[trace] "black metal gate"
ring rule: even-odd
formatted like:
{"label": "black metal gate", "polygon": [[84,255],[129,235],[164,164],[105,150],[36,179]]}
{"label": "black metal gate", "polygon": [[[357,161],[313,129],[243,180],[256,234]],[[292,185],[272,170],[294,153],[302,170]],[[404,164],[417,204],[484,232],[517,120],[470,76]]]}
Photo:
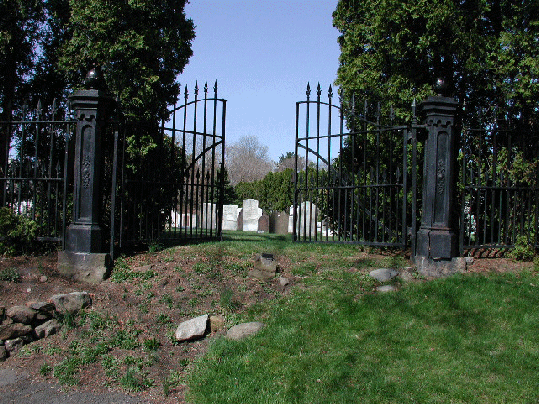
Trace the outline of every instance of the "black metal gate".
{"label": "black metal gate", "polygon": [[[327,101],[321,101],[322,92],[318,84],[315,100],[310,98],[310,86],[307,87],[307,99],[296,104],[296,174],[293,228],[294,240],[304,241],[345,242],[376,246],[407,247],[414,243],[417,223],[417,130],[423,127],[416,124],[415,105],[413,109],[414,117],[410,126],[395,126],[392,114],[385,120],[381,115],[379,105],[370,105],[365,102],[359,108],[353,103],[345,109],[343,105],[334,105],[331,86],[328,92]],[[349,132],[344,132],[346,111],[346,127],[353,129]]]}
{"label": "black metal gate", "polygon": [[[222,175],[225,141],[226,100],[218,98],[216,82],[211,95],[207,85],[203,87],[201,96],[199,86],[195,85],[194,96],[191,100],[186,86],[182,104],[174,107],[168,127],[163,124],[160,128],[144,128],[139,125],[127,124],[116,134],[115,157],[119,171],[113,176],[118,178],[117,196],[112,203],[118,209],[117,220],[119,227],[115,232],[118,246],[123,247],[139,243],[169,243],[192,239],[221,238],[221,232],[224,179]],[[154,149],[146,151],[149,158],[136,153],[136,139],[150,133],[158,133]],[[134,133],[138,135],[131,138]]]}
{"label": "black metal gate", "polygon": [[36,223],[38,240],[64,244],[64,229],[70,218],[68,193],[69,175],[69,143],[76,126],[74,122],[65,116],[64,110],[58,107],[56,101],[47,110],[39,101],[35,110],[24,107],[14,113],[14,120],[0,123],[2,133],[3,147],[6,152],[6,159],[0,163],[1,207],[7,207],[15,214],[24,216]]}

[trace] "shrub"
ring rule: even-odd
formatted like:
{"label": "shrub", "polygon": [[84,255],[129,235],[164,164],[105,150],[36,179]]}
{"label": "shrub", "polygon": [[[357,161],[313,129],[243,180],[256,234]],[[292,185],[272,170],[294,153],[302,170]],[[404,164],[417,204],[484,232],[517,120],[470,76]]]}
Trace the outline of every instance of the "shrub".
{"label": "shrub", "polygon": [[0,254],[5,255],[10,255],[29,254],[35,252],[38,247],[37,237],[38,229],[37,223],[23,215],[16,215],[13,211],[3,206],[0,210]]}

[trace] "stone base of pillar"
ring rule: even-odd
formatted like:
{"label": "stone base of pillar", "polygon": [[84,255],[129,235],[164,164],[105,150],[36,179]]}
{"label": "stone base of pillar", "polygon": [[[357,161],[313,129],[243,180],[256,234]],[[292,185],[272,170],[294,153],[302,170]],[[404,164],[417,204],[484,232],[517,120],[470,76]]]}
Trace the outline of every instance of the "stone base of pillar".
{"label": "stone base of pillar", "polygon": [[60,274],[66,277],[77,281],[94,284],[100,283],[110,275],[113,263],[109,253],[77,253],[66,251],[60,251],[58,254],[58,263],[57,267]]}
{"label": "stone base of pillar", "polygon": [[443,259],[448,260],[459,255],[458,246],[458,238],[456,233],[450,230],[430,229],[421,228],[417,233],[416,256],[429,257],[435,260]]}
{"label": "stone base of pillar", "polygon": [[466,273],[467,260],[463,257],[455,257],[451,259],[437,259],[421,256],[417,256],[413,258],[416,265],[417,272],[424,276],[435,278],[441,278],[450,276],[459,273]]}
{"label": "stone base of pillar", "polygon": [[71,252],[84,253],[99,253],[103,251],[102,241],[103,239],[103,231],[99,225],[91,224],[70,224],[67,229],[66,250]]}

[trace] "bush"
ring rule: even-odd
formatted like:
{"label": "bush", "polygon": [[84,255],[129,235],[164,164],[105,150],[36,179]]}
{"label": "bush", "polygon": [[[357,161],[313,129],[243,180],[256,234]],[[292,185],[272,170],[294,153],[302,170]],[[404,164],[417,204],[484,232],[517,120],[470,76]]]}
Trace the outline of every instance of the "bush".
{"label": "bush", "polygon": [[525,236],[518,236],[513,250],[509,253],[510,257],[518,261],[522,261],[529,262],[533,260],[535,255],[535,251],[533,247],[529,242],[528,238]]}
{"label": "bush", "polygon": [[8,208],[4,207],[0,209],[0,254],[9,256],[33,253],[38,247],[37,236],[38,230],[38,226],[36,222],[23,215],[17,215]]}

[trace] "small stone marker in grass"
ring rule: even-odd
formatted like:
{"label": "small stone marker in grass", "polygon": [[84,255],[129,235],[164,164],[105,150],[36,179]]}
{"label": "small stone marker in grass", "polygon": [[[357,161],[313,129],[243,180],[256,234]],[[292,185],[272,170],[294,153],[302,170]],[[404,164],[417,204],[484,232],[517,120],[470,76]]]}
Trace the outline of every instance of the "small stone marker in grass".
{"label": "small stone marker in grass", "polygon": [[272,254],[263,253],[261,254],[256,254],[254,258],[254,268],[249,272],[249,276],[264,281],[269,280],[274,278],[277,271],[277,263]]}
{"label": "small stone marker in grass", "polygon": [[399,275],[398,271],[394,269],[384,268],[380,268],[370,272],[369,275],[380,282],[386,282],[390,281],[394,278]]}

